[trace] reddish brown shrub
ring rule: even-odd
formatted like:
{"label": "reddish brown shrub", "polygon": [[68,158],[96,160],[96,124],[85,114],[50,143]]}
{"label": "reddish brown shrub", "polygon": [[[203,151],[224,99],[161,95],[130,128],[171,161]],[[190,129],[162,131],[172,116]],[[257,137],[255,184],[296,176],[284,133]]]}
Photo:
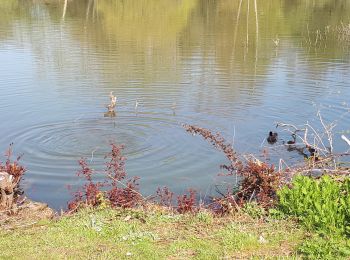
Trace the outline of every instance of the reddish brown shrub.
{"label": "reddish brown shrub", "polygon": [[13,176],[14,190],[14,198],[16,199],[19,195],[23,194],[23,192],[19,185],[26,170],[23,166],[19,164],[19,162],[22,156],[18,156],[17,158],[13,160],[12,158],[13,154],[12,155],[13,144],[10,144],[9,148],[8,149],[5,154],[6,159],[4,163],[0,162],[0,172],[6,172],[11,175]]}
{"label": "reddish brown shrub", "polygon": [[[227,175],[237,175],[241,177],[240,185],[235,192],[231,187],[227,187],[227,193],[220,198],[213,198],[208,207],[217,213],[223,214],[238,210],[243,204],[254,200],[264,207],[269,207],[273,205],[276,197],[276,192],[281,182],[281,178],[280,174],[274,171],[274,165],[269,166],[257,160],[249,160],[244,164],[238,157],[231,144],[226,143],[224,138],[218,133],[214,135],[209,130],[194,126],[184,125],[185,130],[193,134],[198,134],[202,136],[218,149],[223,152],[230,163],[226,165],[219,166],[228,171]],[[101,203],[101,194],[102,192],[112,207],[122,207],[126,208],[136,206],[143,198],[139,191],[138,177],[127,179],[127,174],[125,170],[125,162],[126,158],[122,155],[123,146],[118,146],[111,143],[112,150],[105,158],[109,158],[104,171],[99,173],[104,175],[104,182],[94,182],[93,179],[95,172],[89,167],[84,159],[78,161],[82,169],[77,172],[78,176],[82,176],[86,179],[86,184],[74,194],[74,200],[71,201],[68,206],[70,210],[75,209],[81,204],[85,205],[96,206]],[[196,198],[196,191],[190,189],[187,194],[177,196],[177,206],[173,207],[173,194],[167,187],[162,188],[158,188],[156,195],[156,202],[164,206],[176,208],[179,213],[197,212],[199,208]]]}
{"label": "reddish brown shrub", "polygon": [[276,192],[281,182],[281,177],[280,173],[276,172],[273,165],[269,166],[265,163],[249,160],[246,165],[240,173],[241,176],[243,176],[239,191],[235,194],[239,203],[242,204],[247,201],[251,201],[253,200],[257,202],[264,207],[270,207],[274,204],[276,197]]}
{"label": "reddish brown shrub", "polygon": [[86,182],[83,186],[73,193],[74,199],[68,203],[68,209],[74,211],[80,206],[84,206],[88,205],[94,207],[99,205],[99,193],[101,193],[101,188],[104,184],[100,182],[94,182],[93,175],[97,175],[98,173],[92,170],[88,165],[85,159],[80,159],[79,162],[81,169],[76,172],[77,176],[84,178]]}
{"label": "reddish brown shrub", "polygon": [[228,175],[232,175],[236,174],[242,177],[240,185],[237,191],[234,194],[232,189],[228,189],[227,193],[220,198],[213,198],[213,202],[209,205],[214,211],[222,214],[226,212],[230,212],[243,204],[243,203],[254,200],[264,207],[268,207],[272,206],[276,197],[276,192],[281,182],[281,175],[274,171],[274,165],[269,166],[265,163],[251,159],[245,164],[239,159],[231,144],[226,143],[224,138],[219,133],[213,134],[209,130],[195,126],[187,125],[183,125],[187,132],[200,135],[211,143],[214,147],[223,152],[227,159],[229,160],[230,164],[226,165],[222,165],[220,166],[228,171]]}
{"label": "reddish brown shrub", "polygon": [[19,164],[19,162],[22,156],[21,155],[19,156],[14,160],[12,160],[12,150],[13,144],[11,144],[5,154],[6,159],[4,164],[3,165],[0,161],[0,171],[2,171],[6,172],[14,177],[14,183],[19,183],[24,174],[26,170],[24,167]]}
{"label": "reddish brown shrub", "polygon": [[[91,169],[88,165],[85,159],[82,159],[78,162],[81,168],[77,173],[77,175],[84,178],[86,182],[80,189],[73,193],[74,199],[68,203],[68,209],[71,211],[75,211],[81,206],[90,206],[94,207],[99,206],[104,197],[112,207],[121,207],[125,208],[134,207],[142,198],[142,197],[138,190],[138,177],[134,177],[130,179],[126,179],[127,175],[125,168],[125,162],[126,158],[121,154],[124,146],[120,145],[120,146],[111,143],[112,148],[110,153],[106,155],[105,159],[109,159],[106,163],[106,167],[104,171],[98,172]],[[93,175],[103,176],[104,182],[94,181]]]}
{"label": "reddish brown shrub", "polygon": [[178,203],[177,207],[177,211],[180,213],[193,213],[199,210],[196,204],[196,191],[192,189],[190,189],[188,190],[189,194],[187,194],[179,195],[177,198],[177,203]]}
{"label": "reddish brown shrub", "polygon": [[164,188],[158,188],[156,194],[156,198],[158,198],[158,201],[157,201],[160,205],[168,207],[172,207],[173,203],[173,197],[174,193],[170,191],[167,187],[162,187]]}
{"label": "reddish brown shrub", "polygon": [[134,177],[131,179],[126,181],[126,182],[125,186],[119,187],[118,188],[117,182],[116,184],[111,186],[111,189],[107,192],[109,201],[113,207],[117,207],[130,208],[135,206],[142,200],[142,196],[139,192],[139,184],[136,182],[140,179],[138,177]]}

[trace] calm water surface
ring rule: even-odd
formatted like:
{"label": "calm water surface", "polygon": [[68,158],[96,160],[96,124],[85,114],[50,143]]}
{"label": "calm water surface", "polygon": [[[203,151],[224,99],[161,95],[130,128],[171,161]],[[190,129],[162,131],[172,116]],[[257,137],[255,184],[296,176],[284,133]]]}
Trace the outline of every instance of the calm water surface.
{"label": "calm water surface", "polygon": [[[303,160],[297,153],[287,152],[283,145],[270,146],[262,142],[270,129],[274,129],[276,120],[303,125],[307,120],[318,126],[316,111],[320,108],[326,121],[338,120],[335,139],[336,149],[342,151],[347,148],[340,138],[341,131],[350,131],[349,105],[350,99],[350,35],[340,35],[335,31],[338,26],[350,24],[350,3],[345,0],[295,1],[283,0],[237,0],[233,1],[187,0],[123,0],[80,0],[68,1],[66,8],[63,1],[43,0],[8,0],[0,2],[0,119],[1,125],[0,150],[4,151],[13,141],[15,153],[24,153],[23,163],[28,169],[24,184],[27,194],[34,199],[46,201],[55,208],[65,207],[70,195],[65,186],[79,184],[74,174],[78,168],[77,160],[84,156],[98,169],[103,165],[103,155],[109,150],[108,143],[112,140],[126,145],[127,169],[129,174],[141,176],[141,189],[146,194],[152,193],[158,186],[168,186],[176,192],[182,192],[190,187],[198,188],[203,196],[214,192],[214,185],[220,183],[218,164],[225,162],[225,158],[199,137],[188,135],[181,127],[182,123],[194,124],[221,132],[229,141],[233,140],[238,152],[261,154],[262,149],[268,149],[270,162],[275,162],[280,158],[290,161]],[[110,91],[114,91],[118,98],[117,117],[107,118],[103,116]],[[280,132],[281,141],[290,138],[286,133]],[[140,104],[135,114],[135,100]]]}

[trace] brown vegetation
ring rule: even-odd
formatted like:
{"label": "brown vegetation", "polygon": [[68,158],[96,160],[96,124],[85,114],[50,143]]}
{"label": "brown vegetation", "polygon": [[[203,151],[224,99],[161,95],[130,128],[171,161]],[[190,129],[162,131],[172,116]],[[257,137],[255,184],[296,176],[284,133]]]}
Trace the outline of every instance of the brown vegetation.
{"label": "brown vegetation", "polygon": [[[81,159],[79,162],[81,169],[77,172],[77,176],[83,177],[86,182],[82,187],[73,193],[74,199],[68,203],[68,207],[69,211],[73,212],[79,209],[79,207],[89,206],[94,207],[98,206],[104,203],[108,203],[113,207],[117,207],[128,208],[136,206],[141,200],[142,196],[138,190],[138,177],[127,179],[127,175],[125,169],[125,162],[126,158],[121,154],[124,146],[111,143],[111,152],[104,158],[109,159],[106,163],[105,170],[101,172],[93,170],[87,163],[85,159]],[[105,179],[102,181],[95,181],[93,177],[102,175]]]}
{"label": "brown vegetation", "polygon": [[214,198],[212,206],[216,212],[223,214],[232,211],[247,202],[255,201],[264,207],[269,207],[273,206],[276,196],[276,192],[281,182],[281,174],[275,171],[274,165],[268,165],[255,159],[251,158],[244,162],[238,156],[231,144],[227,143],[223,137],[218,133],[214,134],[209,130],[200,127],[189,125],[182,126],[189,132],[193,134],[199,134],[211,143],[216,148],[223,152],[230,163],[229,165],[221,165],[221,168],[228,170],[228,175],[237,175],[242,178],[240,184],[236,191],[228,187],[227,193],[221,198]]}
{"label": "brown vegetation", "polygon": [[12,146],[11,144],[8,150],[7,150],[5,155],[6,157],[5,163],[0,162],[0,209],[4,209],[6,210],[11,209],[14,204],[17,200],[19,196],[22,192],[19,186],[19,184],[25,172],[25,168],[19,164],[20,156],[13,160],[12,159]]}

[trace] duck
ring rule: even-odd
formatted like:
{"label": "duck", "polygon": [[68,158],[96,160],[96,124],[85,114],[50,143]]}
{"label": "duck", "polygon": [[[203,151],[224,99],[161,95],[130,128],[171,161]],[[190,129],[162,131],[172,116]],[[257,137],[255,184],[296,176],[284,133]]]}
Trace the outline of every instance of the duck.
{"label": "duck", "polygon": [[293,133],[292,136],[293,140],[290,140],[286,142],[288,143],[286,144],[291,145],[296,143],[296,134]]}
{"label": "duck", "polygon": [[267,142],[271,144],[275,143],[276,142],[277,142],[278,133],[270,131],[268,136],[267,138]]}
{"label": "duck", "polygon": [[318,153],[316,149],[310,146],[307,146],[308,152],[309,150],[310,156],[308,157],[315,159],[313,160],[317,161],[319,160]]}

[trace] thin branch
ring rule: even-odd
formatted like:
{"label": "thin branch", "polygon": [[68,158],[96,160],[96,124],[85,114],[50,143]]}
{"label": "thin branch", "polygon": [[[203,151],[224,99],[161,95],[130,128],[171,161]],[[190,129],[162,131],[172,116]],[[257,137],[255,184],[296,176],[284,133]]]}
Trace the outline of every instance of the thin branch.
{"label": "thin branch", "polygon": [[345,135],[341,135],[341,137],[350,147],[350,141]]}

